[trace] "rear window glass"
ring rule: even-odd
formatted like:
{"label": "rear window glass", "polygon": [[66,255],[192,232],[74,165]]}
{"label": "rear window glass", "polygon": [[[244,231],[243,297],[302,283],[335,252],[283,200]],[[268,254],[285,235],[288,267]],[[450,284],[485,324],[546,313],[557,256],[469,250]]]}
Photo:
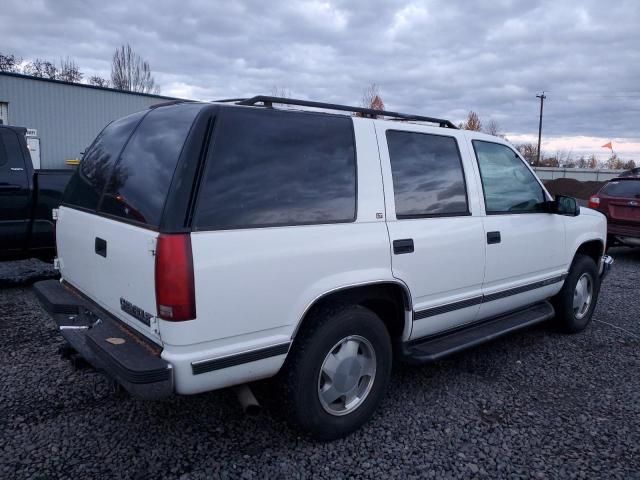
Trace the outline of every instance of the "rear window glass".
{"label": "rear window glass", "polygon": [[85,153],[81,162],[67,185],[63,199],[63,203],[92,210],[96,209],[112,168],[126,142],[141,119],[147,111],[141,111],[115,121],[106,126]]}
{"label": "rear window glass", "polygon": [[221,229],[286,225],[314,224],[355,221],[356,212],[356,163],[352,122],[350,118],[311,113],[287,112],[272,110],[249,110],[231,109],[223,114],[216,129],[214,144],[200,191],[194,225],[199,229]]}
{"label": "rear window glass", "polygon": [[202,108],[202,104],[186,104],[181,106],[159,107],[150,111],[130,139],[111,173],[100,208],[101,212],[153,226],[159,225],[164,205],[178,160],[187,136],[195,117]]}
{"label": "rear window glass", "polygon": [[386,133],[393,179],[396,216],[400,219],[439,215],[466,215],[468,211],[465,182],[461,159],[456,140],[452,137],[404,131],[390,131]]}
{"label": "rear window glass", "polygon": [[640,198],[640,180],[623,180],[621,181],[612,181],[604,186],[602,192],[610,196],[625,197],[629,197]]}

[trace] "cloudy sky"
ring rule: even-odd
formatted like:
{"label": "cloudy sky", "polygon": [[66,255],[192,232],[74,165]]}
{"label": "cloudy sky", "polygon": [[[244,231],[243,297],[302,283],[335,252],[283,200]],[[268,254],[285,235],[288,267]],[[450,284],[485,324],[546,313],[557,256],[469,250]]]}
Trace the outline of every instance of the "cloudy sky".
{"label": "cloudy sky", "polygon": [[548,152],[571,151],[574,155],[596,153],[605,159],[607,152],[599,146],[611,140],[621,157],[640,159],[640,2],[636,0],[535,1],[531,0],[444,1],[338,0],[334,1],[196,0],[169,1],[94,0],[3,0],[0,12],[1,51],[30,59],[37,57],[57,61],[65,55],[75,59],[87,76],[95,73],[109,78],[112,50],[127,42],[150,63],[163,94],[204,100],[269,93],[276,87],[290,91],[293,97],[359,105],[363,89],[370,83],[378,84],[388,109],[448,118],[459,123],[470,109],[478,112],[484,122],[494,119],[511,140],[517,143],[536,140],[539,104],[535,94],[546,90],[543,149]]}

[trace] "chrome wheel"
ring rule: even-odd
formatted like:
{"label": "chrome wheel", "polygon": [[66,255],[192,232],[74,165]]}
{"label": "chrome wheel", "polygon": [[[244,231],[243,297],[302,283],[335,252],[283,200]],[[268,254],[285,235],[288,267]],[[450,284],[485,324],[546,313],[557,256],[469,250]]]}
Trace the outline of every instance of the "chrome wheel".
{"label": "chrome wheel", "polygon": [[591,304],[593,296],[593,281],[591,276],[587,273],[583,273],[578,280],[574,291],[573,302],[573,307],[575,318],[579,320],[583,318],[587,313]]}
{"label": "chrome wheel", "polygon": [[326,412],[332,415],[339,416],[350,413],[361,406],[370,392],[375,379],[376,369],[376,356],[372,345],[366,338],[355,335],[344,338],[334,345],[325,358],[321,368],[318,380],[318,395],[322,406]]}

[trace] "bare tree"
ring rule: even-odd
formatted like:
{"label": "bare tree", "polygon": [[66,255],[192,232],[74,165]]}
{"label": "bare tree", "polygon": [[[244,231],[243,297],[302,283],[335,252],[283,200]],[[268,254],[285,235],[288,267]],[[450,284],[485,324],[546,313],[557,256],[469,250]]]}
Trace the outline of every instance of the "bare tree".
{"label": "bare tree", "polygon": [[586,167],[586,168],[590,169],[594,169],[598,168],[599,164],[599,163],[595,155],[596,154],[591,154],[591,156],[587,158]]}
{"label": "bare tree", "polygon": [[59,74],[57,67],[51,62],[37,58],[31,62],[27,63],[23,70],[25,74],[40,78],[57,79]]}
{"label": "bare tree", "polygon": [[57,79],[69,82],[76,83],[80,83],[82,79],[83,75],[75,61],[69,57],[60,60],[60,68],[57,75]]}
{"label": "bare tree", "polygon": [[87,84],[92,85],[100,87],[109,87],[109,80],[106,79],[96,75],[94,75],[88,78]]}
{"label": "bare tree", "polygon": [[150,64],[134,52],[130,45],[126,44],[115,50],[112,62],[111,81],[114,88],[127,91],[146,93],[159,93],[160,91],[151,73]]}
{"label": "bare tree", "polygon": [[531,164],[537,157],[537,146],[531,143],[525,143],[516,146],[516,148],[526,161]]}
{"label": "bare tree", "polygon": [[380,89],[378,85],[373,83],[364,90],[362,97],[361,106],[364,108],[381,111],[385,109],[385,106],[381,96]]}
{"label": "bare tree", "polygon": [[473,111],[469,111],[466,121],[460,124],[459,127],[463,129],[474,131],[483,131],[482,123],[477,113]]}
{"label": "bare tree", "polygon": [[20,70],[20,66],[22,59],[12,54],[7,54],[7,55],[0,53],[0,72],[5,72],[18,73]]}
{"label": "bare tree", "polygon": [[490,120],[486,127],[485,126],[484,132],[490,135],[501,137],[503,137],[503,135],[500,131],[500,129],[499,124],[494,119]]}
{"label": "bare tree", "polygon": [[271,90],[271,96],[282,98],[292,98],[292,93],[290,89],[286,87],[279,87],[276,85],[274,85]]}

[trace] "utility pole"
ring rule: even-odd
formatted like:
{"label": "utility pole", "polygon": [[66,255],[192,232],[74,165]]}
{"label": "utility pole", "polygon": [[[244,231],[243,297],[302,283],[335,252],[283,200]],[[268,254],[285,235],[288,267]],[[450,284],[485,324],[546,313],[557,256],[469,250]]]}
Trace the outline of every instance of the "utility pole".
{"label": "utility pole", "polygon": [[540,98],[540,106],[539,127],[538,138],[537,153],[537,157],[536,166],[540,166],[541,144],[542,121],[543,115],[543,109],[544,101],[546,97],[543,90],[542,95],[536,95],[536,98]]}

